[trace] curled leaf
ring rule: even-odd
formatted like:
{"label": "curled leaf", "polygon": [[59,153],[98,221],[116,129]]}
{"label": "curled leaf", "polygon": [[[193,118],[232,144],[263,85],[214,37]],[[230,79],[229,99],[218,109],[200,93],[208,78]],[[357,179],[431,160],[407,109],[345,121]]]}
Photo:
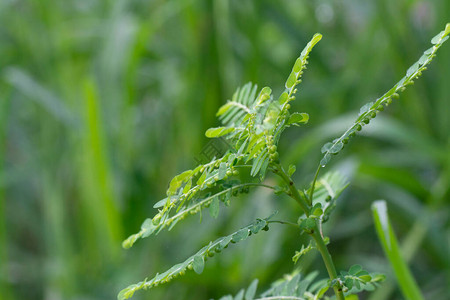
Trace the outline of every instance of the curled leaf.
{"label": "curled leaf", "polygon": [[291,114],[288,120],[287,125],[296,125],[301,124],[299,123],[306,124],[307,123],[309,119],[309,115],[306,113],[300,113],[296,112]]}

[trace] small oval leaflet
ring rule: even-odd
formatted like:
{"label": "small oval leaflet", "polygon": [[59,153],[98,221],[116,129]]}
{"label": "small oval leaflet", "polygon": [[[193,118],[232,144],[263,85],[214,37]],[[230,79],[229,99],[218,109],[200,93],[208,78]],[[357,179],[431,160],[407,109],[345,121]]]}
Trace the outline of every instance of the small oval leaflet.
{"label": "small oval leaflet", "polygon": [[306,231],[312,230],[315,226],[315,220],[311,218],[307,218],[302,220],[299,226],[301,230],[308,230]]}
{"label": "small oval leaflet", "polygon": [[249,230],[246,228],[244,228],[240,230],[233,235],[232,240],[234,242],[238,242],[244,240],[248,237],[249,233]]}
{"label": "small oval leaflet", "polygon": [[342,150],[344,146],[344,144],[340,141],[338,142],[337,142],[329,149],[329,153],[335,154]]}
{"label": "small oval leaflet", "polygon": [[293,69],[293,72],[297,73],[301,70],[302,66],[302,60],[299,58],[297,58],[294,65],[292,71]]}
{"label": "small oval leaflet", "polygon": [[220,205],[218,197],[214,197],[214,198],[211,203],[209,209],[210,214],[212,218],[217,218],[217,217],[219,213]]}
{"label": "small oval leaflet", "polygon": [[258,285],[258,281],[256,278],[250,285],[245,293],[244,299],[247,300],[253,300],[256,293],[257,285]]}
{"label": "small oval leaflet", "polygon": [[288,89],[290,89],[294,86],[297,79],[295,72],[291,72],[286,82],[285,87]]}
{"label": "small oval leaflet", "polygon": [[216,116],[220,116],[227,112],[232,106],[231,103],[227,102],[229,103],[227,103],[220,107],[217,113],[216,112]]}
{"label": "small oval leaflet", "polygon": [[261,90],[261,94],[265,94],[270,95],[272,93],[272,89],[269,87],[265,87]]}
{"label": "small oval leaflet", "polygon": [[238,293],[234,298],[234,300],[243,300],[244,298],[244,289],[241,289]]}
{"label": "small oval leaflet", "polygon": [[321,152],[323,153],[330,154],[328,153],[335,154],[342,150],[344,146],[344,145],[341,140],[336,140],[333,142],[329,142],[324,145],[321,149]]}
{"label": "small oval leaflet", "polygon": [[179,187],[192,176],[192,170],[188,170],[174,177],[171,181],[169,187],[167,191],[167,195],[169,196],[175,194]]}
{"label": "small oval leaflet", "polygon": [[168,200],[168,198],[165,198],[161,200],[154,204],[153,208],[159,208],[165,206],[165,205]]}
{"label": "small oval leaflet", "polygon": [[432,44],[438,44],[439,42],[443,37],[445,33],[445,31],[441,31],[441,32],[432,38],[431,41]]}
{"label": "small oval leaflet", "polygon": [[222,162],[219,167],[218,172],[218,176],[220,180],[224,178],[226,174],[227,170],[227,166],[226,163]]}
{"label": "small oval leaflet", "polygon": [[415,63],[407,70],[406,75],[408,77],[410,76],[417,71],[419,67],[419,63],[417,62]]}
{"label": "small oval leaflet", "polygon": [[352,275],[356,275],[362,270],[362,266],[358,264],[351,266],[348,272]]}
{"label": "small oval leaflet", "polygon": [[280,95],[278,102],[279,100],[279,104],[281,104],[281,105],[285,103],[288,99],[288,93],[284,92]]}
{"label": "small oval leaflet", "polygon": [[142,238],[148,237],[149,236],[156,230],[156,226],[153,224],[152,219],[148,218],[143,222],[143,223],[141,226]]}
{"label": "small oval leaflet", "polygon": [[203,256],[199,255],[196,255],[193,260],[193,269],[197,274],[201,274],[203,272],[204,268],[204,261]]}
{"label": "small oval leaflet", "polygon": [[423,54],[418,61],[419,64],[422,65],[425,63],[429,56],[427,54]]}
{"label": "small oval leaflet", "polygon": [[363,275],[358,277],[365,282],[368,282],[372,280],[370,279],[372,279],[370,275]]}
{"label": "small oval leaflet", "polygon": [[331,154],[328,153],[327,152],[321,160],[320,163],[321,167],[325,167],[326,163],[327,165],[328,163],[331,159]]}
{"label": "small oval leaflet", "polygon": [[259,232],[259,231],[265,227],[266,227],[267,223],[266,220],[259,220],[259,222],[258,222],[251,227],[250,230],[253,234],[255,234]]}
{"label": "small oval leaflet", "polygon": [[307,123],[309,119],[309,115],[306,113],[302,113],[294,112],[296,113],[292,113],[289,118],[287,123],[288,125],[293,124],[291,125],[296,125],[300,123],[306,124]]}
{"label": "small oval leaflet", "polygon": [[360,112],[359,115],[361,115],[370,110],[370,109],[374,103],[375,102],[370,102],[364,105],[360,108]]}
{"label": "small oval leaflet", "polygon": [[425,51],[424,52],[425,55],[429,55],[433,52],[434,48],[435,47],[431,47]]}
{"label": "small oval leaflet", "polygon": [[322,148],[321,147],[321,152],[324,153],[328,152],[329,150],[333,145],[333,143],[329,142],[325,144],[324,144]]}

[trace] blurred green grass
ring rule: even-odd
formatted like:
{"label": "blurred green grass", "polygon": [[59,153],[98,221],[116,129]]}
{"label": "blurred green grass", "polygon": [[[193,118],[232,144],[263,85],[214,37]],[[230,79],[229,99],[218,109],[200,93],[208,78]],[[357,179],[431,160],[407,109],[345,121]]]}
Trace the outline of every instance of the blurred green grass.
{"label": "blurred green grass", "polygon": [[[162,198],[171,176],[196,164],[194,158],[207,141],[203,134],[206,129],[217,124],[214,114],[239,84],[249,81],[272,87],[278,93],[299,51],[315,32],[323,33],[324,39],[311,56],[310,63],[293,109],[310,113],[310,122],[306,127],[288,131],[280,146],[288,161],[296,163],[298,180],[307,184],[318,161],[322,143],[335,136],[353,119],[361,105],[376,98],[396,82],[429,45],[429,41],[449,20],[450,3],[444,0],[426,1],[407,0],[397,1],[253,1],[222,0],[210,1],[98,1],[0,0],[0,299],[113,299],[119,290],[129,284],[161,271],[186,257],[219,234],[225,234],[274,209],[285,211],[286,218],[296,218],[294,204],[257,190],[247,199],[237,199],[216,223],[205,217],[206,226],[199,225],[197,219],[189,219],[181,228],[141,242],[133,249],[126,251],[120,248],[121,240],[137,230],[144,219],[153,213],[152,205]],[[413,273],[427,299],[445,299],[450,266],[447,236],[449,232],[450,140],[450,47],[445,44],[425,75],[379,118],[339,156],[332,167],[344,170],[353,181],[328,228],[338,269],[360,262],[371,271],[386,272],[393,281],[370,219],[370,202],[380,198],[388,200],[393,225],[400,240],[406,239]],[[263,287],[292,268],[290,258],[302,243],[296,232],[274,229],[213,259],[202,276],[190,275],[168,286],[135,295],[136,299],[205,299],[236,291],[258,277]],[[311,257],[305,261],[305,270],[323,267]],[[401,299],[397,287],[385,299]],[[253,253],[254,246],[262,247],[264,251]]]}

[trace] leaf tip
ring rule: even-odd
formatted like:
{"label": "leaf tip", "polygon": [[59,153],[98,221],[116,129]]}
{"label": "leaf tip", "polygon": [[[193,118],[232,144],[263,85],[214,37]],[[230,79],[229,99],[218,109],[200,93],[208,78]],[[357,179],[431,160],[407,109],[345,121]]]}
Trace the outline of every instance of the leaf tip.
{"label": "leaf tip", "polygon": [[131,248],[136,241],[139,237],[139,235],[138,234],[134,234],[130,236],[127,239],[122,242],[122,246],[124,249],[128,249]]}
{"label": "leaf tip", "polygon": [[137,285],[133,284],[135,285],[128,286],[127,288],[121,290],[118,295],[117,298],[119,300],[125,300],[130,298],[134,295],[135,289]]}
{"label": "leaf tip", "polygon": [[312,44],[314,45],[321,40],[323,36],[322,35],[321,33],[316,33],[313,37],[312,41],[314,42]]}

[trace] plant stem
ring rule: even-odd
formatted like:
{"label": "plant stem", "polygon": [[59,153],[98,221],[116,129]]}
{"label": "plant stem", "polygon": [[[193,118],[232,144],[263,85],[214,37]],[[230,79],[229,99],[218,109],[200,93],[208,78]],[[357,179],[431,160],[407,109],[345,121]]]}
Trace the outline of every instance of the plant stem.
{"label": "plant stem", "polygon": [[[319,228],[316,220],[316,224],[313,232],[311,235],[315,242],[317,248],[321,255],[329,275],[330,279],[332,280],[337,278],[337,273],[332,258],[324,241],[320,233]],[[279,175],[289,186],[290,194],[291,198],[297,201],[307,217],[309,216],[310,206],[306,201],[300,194],[293,181],[284,170],[280,164],[276,164],[274,170],[275,174]],[[344,294],[340,288],[336,286],[333,287],[337,300],[345,300]],[[316,172],[312,187],[311,188],[310,199],[312,204],[312,198],[314,190],[315,183],[317,179],[320,170],[320,166]]]}
{"label": "plant stem", "polygon": [[309,216],[310,206],[300,194],[293,181],[284,170],[280,164],[276,164],[274,170],[275,174],[276,174],[282,178],[288,185],[290,192],[290,196],[295,200],[296,200],[304,212],[306,216]]}
{"label": "plant stem", "polygon": [[[324,241],[321,235],[320,234],[317,224],[316,225],[314,231],[311,235],[316,243],[316,247],[320,253],[324,262],[330,278],[332,280],[337,278],[337,273],[332,258]],[[339,287],[335,286],[333,288],[337,299],[340,300],[344,300],[345,298],[342,291]]]}
{"label": "plant stem", "polygon": [[298,228],[298,224],[291,222],[287,221],[275,220],[269,220],[271,221],[267,221],[267,223],[278,223],[280,224],[293,226],[297,228]]}
{"label": "plant stem", "polygon": [[315,177],[314,177],[310,191],[309,200],[310,198],[310,203],[314,202],[313,201],[313,198],[315,186],[317,180],[321,167],[321,165],[319,165],[315,174]]}

